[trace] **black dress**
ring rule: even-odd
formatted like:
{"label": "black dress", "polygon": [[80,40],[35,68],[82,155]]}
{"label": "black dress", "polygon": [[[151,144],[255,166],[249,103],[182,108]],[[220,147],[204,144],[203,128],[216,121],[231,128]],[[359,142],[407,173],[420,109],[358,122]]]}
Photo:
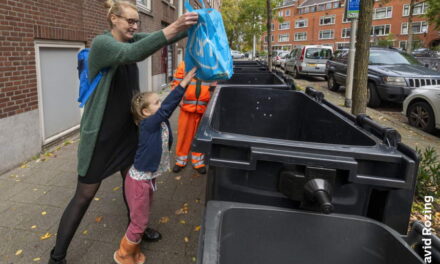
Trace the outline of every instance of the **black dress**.
{"label": "black dress", "polygon": [[138,141],[138,127],[134,124],[131,112],[131,102],[133,95],[139,92],[139,75],[136,63],[120,65],[116,71],[111,84],[101,126],[96,143],[91,162],[88,169],[87,174],[83,177],[79,176],[79,181],[86,184],[98,183],[107,177],[115,173],[126,169],[133,163]]}

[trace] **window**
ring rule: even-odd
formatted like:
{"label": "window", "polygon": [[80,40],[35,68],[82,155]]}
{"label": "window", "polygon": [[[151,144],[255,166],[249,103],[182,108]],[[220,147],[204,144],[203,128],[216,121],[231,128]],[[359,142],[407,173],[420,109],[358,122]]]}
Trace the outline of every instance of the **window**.
{"label": "window", "polygon": [[271,24],[271,31],[274,31],[275,29],[274,24]]}
{"label": "window", "polygon": [[317,11],[320,11],[325,10],[325,5],[318,5],[317,7]]}
{"label": "window", "polygon": [[332,7],[332,3],[327,3],[326,5],[326,9],[331,9]]}
{"label": "window", "polygon": [[333,39],[334,37],[334,30],[323,30],[319,31],[319,39]]}
{"label": "window", "polygon": [[351,32],[351,28],[343,28],[342,31],[342,36],[340,37],[345,38],[350,38]]}
{"label": "window", "polygon": [[310,11],[309,7],[305,7],[307,8],[304,8],[304,13],[309,13]]}
{"label": "window", "polygon": [[285,11],[285,16],[290,16],[291,12],[290,9]]}
{"label": "window", "polygon": [[307,40],[307,33],[305,32],[297,32],[299,33],[295,33],[294,37],[294,41],[303,41]]}
{"label": "window", "polygon": [[283,30],[290,29],[290,22],[284,22],[280,24],[279,25],[279,30]]}
{"label": "window", "polygon": [[399,48],[402,48],[400,49],[406,50],[407,42],[408,41],[399,41]]}
{"label": "window", "polygon": [[151,0],[136,0],[136,4],[140,11],[147,12],[151,12]]}
{"label": "window", "polygon": [[336,48],[337,50],[344,49],[349,49],[350,45],[350,43],[348,42],[338,42],[340,43],[336,43]]}
{"label": "window", "polygon": [[306,51],[305,57],[309,59],[329,59],[332,55],[332,50],[329,48],[308,48]]}
{"label": "window", "polygon": [[289,40],[289,34],[280,34],[279,37],[278,41],[281,42],[288,42]]}
{"label": "window", "polygon": [[271,42],[274,42],[274,35],[271,35]]}
{"label": "window", "polygon": [[335,17],[337,16],[333,15],[331,16],[324,16],[320,18],[320,25],[326,25],[335,24]]}
{"label": "window", "polygon": [[[414,22],[412,23],[413,27],[413,33],[415,34],[419,34],[426,33],[428,30],[428,25],[426,21],[421,21],[419,22]],[[408,23],[406,22],[404,23],[402,23],[401,34],[408,34]]]}
{"label": "window", "polygon": [[283,15],[283,11],[279,11],[278,14],[279,17],[282,17]]}
{"label": "window", "polygon": [[303,28],[308,26],[308,19],[302,19],[300,20],[296,20],[295,23],[295,28]]}
{"label": "window", "polygon": [[[417,15],[426,14],[428,8],[428,4],[425,2],[424,2],[414,5],[413,15]],[[409,16],[410,7],[411,6],[407,4],[403,6],[403,16]]]}
{"label": "window", "polygon": [[371,35],[372,36],[387,36],[390,32],[390,25],[378,25],[376,26],[372,26]]}
{"label": "window", "polygon": [[339,8],[339,2],[334,2],[333,4],[333,8]]}
{"label": "window", "polygon": [[380,19],[391,18],[392,16],[392,7],[384,7],[382,8],[376,8],[374,9],[373,18],[375,20]]}

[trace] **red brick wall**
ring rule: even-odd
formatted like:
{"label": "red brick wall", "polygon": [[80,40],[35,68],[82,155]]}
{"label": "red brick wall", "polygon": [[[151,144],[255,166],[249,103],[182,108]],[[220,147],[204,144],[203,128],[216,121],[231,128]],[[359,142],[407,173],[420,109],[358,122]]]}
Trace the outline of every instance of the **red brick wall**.
{"label": "red brick wall", "polygon": [[57,40],[86,42],[88,46],[93,37],[108,27],[105,18],[105,12],[102,1],[96,0],[20,0],[0,0],[0,118],[6,117],[38,108],[37,83],[35,60],[34,40]]}
{"label": "red brick wall", "polygon": [[[272,46],[277,45],[285,45],[292,44],[292,46],[310,44],[333,44],[336,49],[336,42],[349,42],[350,38],[342,38],[342,29],[351,27],[351,23],[342,23],[342,20],[344,12],[344,7],[303,14],[299,14],[297,7],[290,7],[286,8],[282,8],[276,11],[291,9],[291,16],[287,17],[284,17],[284,21],[290,21],[290,29],[286,30],[279,30],[278,27],[279,22],[274,20],[275,31],[271,31],[274,36],[274,42],[272,42]],[[401,34],[401,24],[408,21],[408,17],[402,17],[404,3],[405,4],[409,4],[410,0],[392,0],[383,4],[380,2],[375,2],[374,8],[392,6],[392,17],[387,19],[373,20],[372,25],[382,25],[387,24],[391,25],[391,33],[395,38],[394,46],[399,47],[399,41],[407,40],[408,36]],[[429,24],[428,34],[415,34],[415,36],[423,41],[425,46],[428,46],[434,40],[440,38],[440,35],[433,25]],[[334,25],[319,25],[320,17],[326,15],[336,15],[336,21]],[[323,40],[319,40],[319,30],[332,29],[334,30],[334,39]],[[307,32],[307,41],[294,41],[294,34],[297,32]],[[298,19],[308,19],[308,27],[304,28],[294,28],[295,22]],[[289,42],[279,42],[277,37],[281,34],[285,34],[289,32]],[[413,16],[413,21],[427,21],[427,18],[421,15]],[[376,37],[382,39],[386,37]]]}

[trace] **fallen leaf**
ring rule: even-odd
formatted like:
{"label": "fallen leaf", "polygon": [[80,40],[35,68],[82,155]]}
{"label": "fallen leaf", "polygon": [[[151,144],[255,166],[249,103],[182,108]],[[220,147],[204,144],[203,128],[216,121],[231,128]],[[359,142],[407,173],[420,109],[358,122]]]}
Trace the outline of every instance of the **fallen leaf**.
{"label": "fallen leaf", "polygon": [[29,168],[29,165],[26,163],[22,165],[19,167],[23,169],[24,168]]}
{"label": "fallen leaf", "polygon": [[73,144],[75,142],[71,140],[68,140],[64,142],[65,147],[67,145]]}
{"label": "fallen leaf", "polygon": [[188,203],[184,203],[183,207],[188,207]]}
{"label": "fallen leaf", "polygon": [[99,223],[102,221],[103,217],[101,216],[97,217],[96,216],[95,220],[98,224]]}
{"label": "fallen leaf", "polygon": [[83,233],[85,235],[89,234],[88,233],[88,230],[84,230]]}
{"label": "fallen leaf", "polygon": [[183,220],[178,221],[181,223],[179,224],[186,224],[186,222],[187,221]]}
{"label": "fallen leaf", "polygon": [[17,250],[15,254],[17,256],[21,254],[22,254],[23,250],[19,249],[21,250]]}
{"label": "fallen leaf", "polygon": [[177,210],[176,210],[175,214],[178,215],[185,214],[188,212],[186,211],[182,208]]}
{"label": "fallen leaf", "polygon": [[43,216],[47,214],[47,213],[48,212],[45,211],[41,212],[41,216],[42,214]]}
{"label": "fallen leaf", "polygon": [[168,223],[170,219],[168,218],[170,217],[161,217],[159,221],[159,223]]}
{"label": "fallen leaf", "polygon": [[18,182],[22,181],[19,179],[14,180],[17,182]]}
{"label": "fallen leaf", "polygon": [[30,228],[33,229],[38,228],[36,227],[38,226],[34,225]]}
{"label": "fallen leaf", "polygon": [[34,258],[33,261],[36,262],[42,260],[38,257],[36,258]]}
{"label": "fallen leaf", "polygon": [[176,180],[178,181],[181,180],[181,176],[176,176],[175,179]]}
{"label": "fallen leaf", "polygon": [[196,257],[192,257],[192,261],[195,262],[196,262]]}
{"label": "fallen leaf", "polygon": [[116,198],[113,198],[112,201],[116,201]]}
{"label": "fallen leaf", "polygon": [[196,232],[200,231],[201,227],[200,225],[199,225],[195,227],[194,230]]}
{"label": "fallen leaf", "polygon": [[34,187],[33,191],[37,191],[39,189],[35,188]]}
{"label": "fallen leaf", "polygon": [[197,198],[195,201],[196,203],[200,203],[201,199]]}
{"label": "fallen leaf", "polygon": [[120,189],[120,186],[116,186],[118,187],[114,187],[113,190],[114,191],[116,191]]}
{"label": "fallen leaf", "polygon": [[99,201],[101,199],[97,197],[94,198],[95,201]]}
{"label": "fallen leaf", "polygon": [[44,240],[49,238],[53,235],[52,234],[51,235],[48,231],[47,233],[40,237],[40,240]]}
{"label": "fallen leaf", "polygon": [[188,237],[184,237],[185,244],[186,243],[190,242],[189,241],[189,238]]}

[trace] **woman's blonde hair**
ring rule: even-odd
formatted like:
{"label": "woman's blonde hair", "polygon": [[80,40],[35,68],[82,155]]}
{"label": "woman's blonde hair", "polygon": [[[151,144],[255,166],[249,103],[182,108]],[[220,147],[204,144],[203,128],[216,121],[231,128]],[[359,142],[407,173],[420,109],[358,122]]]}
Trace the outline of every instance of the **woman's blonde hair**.
{"label": "woman's blonde hair", "polygon": [[107,16],[107,20],[110,26],[110,28],[113,28],[113,24],[111,20],[111,15],[113,14],[117,16],[121,16],[123,12],[123,8],[129,7],[134,9],[134,10],[138,11],[138,10],[135,4],[134,4],[128,0],[106,0],[104,4],[107,9],[108,9]]}
{"label": "woman's blonde hair", "polygon": [[151,105],[148,99],[154,94],[156,94],[153,92],[141,92],[143,93],[139,93],[132,97],[131,110],[135,124],[137,125],[146,117],[142,114],[142,110],[147,108]]}

